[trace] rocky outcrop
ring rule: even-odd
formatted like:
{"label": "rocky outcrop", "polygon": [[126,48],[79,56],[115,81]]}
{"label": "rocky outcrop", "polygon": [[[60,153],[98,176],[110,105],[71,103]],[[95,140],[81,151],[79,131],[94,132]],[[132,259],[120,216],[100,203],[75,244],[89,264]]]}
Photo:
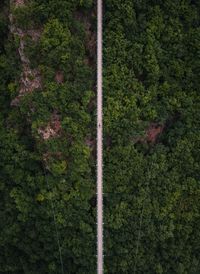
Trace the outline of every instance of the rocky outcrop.
{"label": "rocky outcrop", "polygon": [[145,138],[147,142],[151,143],[155,143],[160,134],[163,132],[164,126],[165,125],[155,124],[157,123],[152,123],[149,127],[146,132],[146,138]]}
{"label": "rocky outcrop", "polygon": [[47,140],[51,138],[54,138],[59,136],[61,131],[61,124],[60,119],[58,114],[54,112],[52,115],[50,120],[46,126],[44,127],[39,128],[38,131],[39,135],[45,140]]}
{"label": "rocky outcrop", "polygon": [[[18,106],[20,102],[20,98],[26,94],[27,93],[33,92],[33,91],[41,88],[42,86],[41,76],[39,70],[40,69],[31,69],[30,65],[30,61],[26,55],[25,52],[25,37],[30,36],[33,41],[37,41],[40,37],[41,33],[41,31],[37,30],[24,30],[19,28],[15,25],[15,21],[12,12],[9,17],[10,19],[10,30],[13,35],[18,37],[19,39],[19,44],[18,51],[20,58],[22,66],[22,72],[20,80],[20,84],[19,93],[17,97],[12,100],[11,105],[14,106]],[[23,0],[14,0],[9,3],[15,7],[17,7],[25,5],[25,1]]]}
{"label": "rocky outcrop", "polygon": [[55,80],[57,83],[58,84],[62,84],[64,81],[64,73],[61,71],[57,71],[55,76]]}
{"label": "rocky outcrop", "polygon": [[12,1],[16,6],[24,5],[25,4],[24,0],[16,0]]}
{"label": "rocky outcrop", "polygon": [[163,124],[155,123],[151,123],[145,131],[145,135],[143,136],[132,139],[133,142],[136,143],[144,143],[155,144],[157,141],[159,137],[162,133],[165,127],[165,125]]}

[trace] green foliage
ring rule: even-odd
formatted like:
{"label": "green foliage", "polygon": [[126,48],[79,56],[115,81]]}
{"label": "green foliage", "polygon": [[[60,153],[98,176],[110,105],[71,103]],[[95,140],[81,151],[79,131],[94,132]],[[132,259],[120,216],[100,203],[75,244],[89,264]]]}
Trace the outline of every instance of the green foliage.
{"label": "green foliage", "polygon": [[[200,159],[198,154],[199,148],[199,117],[199,84],[196,80],[199,63],[196,59],[199,49],[199,36],[193,35],[199,28],[199,5],[193,1],[125,1],[118,1],[112,0],[106,2],[104,48],[105,56],[104,97],[104,127],[106,152],[104,156],[104,165],[105,195],[105,215],[106,225],[104,230],[105,238],[105,273],[199,273],[199,255],[200,250],[198,229],[199,223],[199,179],[198,172]],[[163,130],[157,137],[155,142],[148,140],[149,129],[153,122],[164,126]]]}
{"label": "green foliage", "polygon": [[[199,138],[200,134],[199,65],[200,39],[199,24],[200,4],[196,1],[168,0],[164,1],[130,0],[109,0],[104,3],[104,184],[104,213],[105,273],[148,274],[195,274],[200,273],[199,255],[200,251],[200,189],[199,185],[200,153]],[[0,273],[19,274],[23,273],[30,274],[61,273],[60,258],[58,244],[59,239],[65,273],[75,274],[93,274],[96,270],[96,187],[95,137],[96,126],[94,86],[95,88],[95,54],[92,50],[93,38],[96,22],[92,21],[95,5],[94,1],[72,0],[32,0],[17,8],[12,5],[9,11],[7,1],[1,1],[0,9],[0,191]],[[9,12],[14,14],[14,24],[24,32],[25,54],[30,59],[30,68],[39,70],[41,78],[41,88],[27,93],[20,98],[19,107],[11,106],[11,102],[19,93],[21,73],[24,68],[17,53],[20,42],[20,36],[13,37],[9,32]],[[30,30],[40,33],[38,39],[32,39]]]}
{"label": "green foliage", "polygon": [[69,29],[63,27],[59,22],[57,19],[53,19],[45,25],[42,37],[41,38],[41,53],[44,60],[44,61],[47,60],[48,64],[58,67],[58,65],[66,64],[69,60],[70,54],[70,49],[71,35]]}
{"label": "green foliage", "polygon": [[[0,15],[0,34],[3,38],[0,43],[0,92],[0,104],[1,108],[0,121],[0,213],[1,220],[0,229],[0,273],[33,273],[61,273],[61,266],[58,245],[58,235],[61,247],[64,269],[66,273],[94,273],[96,260],[94,255],[96,251],[95,222],[95,212],[89,203],[95,192],[94,178],[92,170],[94,159],[91,163],[91,151],[86,144],[86,137],[91,134],[90,124],[94,122],[88,106],[94,94],[91,89],[94,84],[92,68],[85,64],[85,31],[81,22],[76,22],[72,15],[80,5],[79,1],[32,1],[27,4],[10,10],[14,16],[14,24],[24,31],[25,55],[29,58],[31,68],[40,70],[42,81],[42,88],[36,92],[28,93],[21,97],[18,107],[11,106],[11,101],[19,94],[20,79],[23,68],[20,64],[20,59],[16,52],[21,38],[17,37],[13,38],[8,32],[8,16],[3,9]],[[39,130],[49,126],[57,128],[57,135],[45,140]],[[39,39],[33,40],[27,30],[35,30],[41,33]],[[84,13],[93,3],[83,3]],[[61,75],[61,83],[56,81],[56,75],[59,71]],[[76,26],[81,26],[81,30],[76,32]],[[30,80],[34,80],[33,76]]]}

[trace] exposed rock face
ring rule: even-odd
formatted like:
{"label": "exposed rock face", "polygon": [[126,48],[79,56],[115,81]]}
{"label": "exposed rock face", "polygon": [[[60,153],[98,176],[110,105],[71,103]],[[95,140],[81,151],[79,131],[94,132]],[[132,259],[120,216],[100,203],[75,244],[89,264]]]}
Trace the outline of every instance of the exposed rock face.
{"label": "exposed rock face", "polygon": [[64,75],[62,71],[57,71],[55,76],[55,80],[58,84],[62,84],[64,81]]}
{"label": "exposed rock face", "polygon": [[59,136],[59,134],[61,130],[61,124],[58,113],[57,115],[55,112],[52,116],[51,119],[46,126],[38,129],[38,133],[41,135],[44,140],[47,140],[51,138]]}
{"label": "exposed rock face", "polygon": [[15,3],[16,6],[20,6],[25,4],[24,0],[14,0],[13,3]]}
{"label": "exposed rock face", "polygon": [[[12,106],[16,106],[19,105],[20,99],[24,94],[32,92],[37,89],[41,88],[42,87],[40,74],[39,69],[31,69],[30,66],[30,61],[26,55],[25,54],[25,38],[27,35],[31,37],[33,41],[37,41],[41,35],[41,31],[37,30],[23,30],[17,27],[16,27],[13,16],[11,13],[9,17],[10,19],[10,30],[12,34],[18,36],[19,38],[19,46],[18,51],[22,65],[23,70],[21,75],[20,84],[19,94],[11,103]],[[21,6],[25,4],[24,0],[14,0],[16,1],[11,1],[11,4],[15,5],[15,7]]]}
{"label": "exposed rock face", "polygon": [[40,30],[28,30],[27,29],[26,34],[31,37],[34,42],[37,42],[39,39],[42,33],[42,31]]}
{"label": "exposed rock face", "polygon": [[19,105],[20,99],[23,95],[27,93],[32,92],[36,89],[42,88],[41,87],[41,77],[39,72],[36,68],[32,70],[28,67],[23,66],[23,72],[20,81],[20,85],[19,94],[16,98],[12,100],[11,105],[14,106],[15,106]]}
{"label": "exposed rock face", "polygon": [[156,142],[156,140],[158,137],[162,132],[164,128],[164,125],[161,125],[154,123],[150,125],[146,132],[146,138],[147,142],[154,143]]}
{"label": "exposed rock face", "polygon": [[145,136],[144,137],[140,137],[133,139],[134,143],[146,143],[155,144],[158,138],[163,131],[165,127],[165,125],[163,125],[156,123],[151,123],[148,128],[147,128],[145,132]]}

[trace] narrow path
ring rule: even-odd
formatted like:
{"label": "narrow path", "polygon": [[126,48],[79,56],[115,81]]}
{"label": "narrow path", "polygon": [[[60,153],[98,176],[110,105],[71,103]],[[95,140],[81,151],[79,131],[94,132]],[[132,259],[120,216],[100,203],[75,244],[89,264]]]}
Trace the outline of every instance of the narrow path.
{"label": "narrow path", "polygon": [[102,95],[103,91],[102,86],[102,0],[98,0],[97,13],[98,13],[97,32],[97,274],[103,274],[103,122],[102,118],[103,114],[102,107],[103,109]]}

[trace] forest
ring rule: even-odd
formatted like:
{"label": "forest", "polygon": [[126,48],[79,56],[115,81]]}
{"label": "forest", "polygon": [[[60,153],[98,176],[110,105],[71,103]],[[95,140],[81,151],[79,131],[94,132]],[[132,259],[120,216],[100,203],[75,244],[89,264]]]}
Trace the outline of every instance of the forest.
{"label": "forest", "polygon": [[[104,188],[104,274],[200,274],[200,111],[200,0],[108,0],[104,3],[103,52],[103,76]],[[0,274],[96,274],[96,81],[96,0],[0,0]]]}

